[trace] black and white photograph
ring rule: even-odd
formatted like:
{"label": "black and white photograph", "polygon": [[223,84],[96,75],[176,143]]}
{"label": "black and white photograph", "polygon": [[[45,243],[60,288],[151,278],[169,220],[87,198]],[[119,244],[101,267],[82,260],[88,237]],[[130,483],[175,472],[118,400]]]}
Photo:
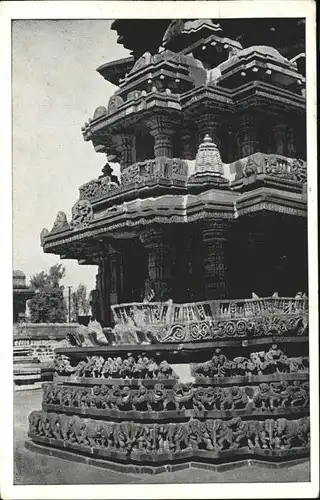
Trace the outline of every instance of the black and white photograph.
{"label": "black and white photograph", "polygon": [[3,246],[13,241],[7,260],[0,258],[9,280],[3,287],[9,304],[2,309],[8,323],[3,333],[9,348],[1,380],[7,384],[6,410],[11,416],[4,431],[9,455],[3,459],[4,498],[220,498],[255,498],[317,497],[319,484],[317,252],[316,67],[315,2],[278,1],[166,2],[39,2],[4,2],[3,17],[8,54],[1,59],[8,64],[9,93],[3,113],[7,114],[3,167],[8,173],[8,236],[4,233]]}

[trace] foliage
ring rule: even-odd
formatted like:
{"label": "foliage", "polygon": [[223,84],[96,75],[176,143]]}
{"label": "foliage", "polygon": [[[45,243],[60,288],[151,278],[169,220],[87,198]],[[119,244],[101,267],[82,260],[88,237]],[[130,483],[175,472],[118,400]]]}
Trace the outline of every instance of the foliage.
{"label": "foliage", "polygon": [[64,287],[60,285],[60,281],[65,275],[65,268],[60,264],[56,264],[51,266],[48,273],[42,271],[33,276],[30,280],[30,283],[36,292],[34,296],[28,303],[30,311],[31,322],[36,323],[62,323],[66,321],[66,317],[67,309],[63,295]]}
{"label": "foliage", "polygon": [[87,288],[84,284],[80,283],[76,291],[72,293],[71,297],[72,307],[72,315],[73,319],[77,320],[78,315],[90,315],[90,305],[89,298],[87,292]]}

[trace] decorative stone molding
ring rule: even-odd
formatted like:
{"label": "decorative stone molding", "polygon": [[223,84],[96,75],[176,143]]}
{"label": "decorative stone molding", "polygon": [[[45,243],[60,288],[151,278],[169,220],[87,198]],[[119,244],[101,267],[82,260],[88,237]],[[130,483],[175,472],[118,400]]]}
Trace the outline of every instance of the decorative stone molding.
{"label": "decorative stone molding", "polygon": [[86,226],[90,223],[93,218],[93,211],[91,203],[87,200],[83,199],[78,201],[72,208],[72,216],[71,225],[72,229],[78,229]]}
{"label": "decorative stone molding", "polygon": [[[274,298],[270,297],[261,299],[229,300],[217,300],[184,304],[169,303],[156,301],[149,304],[128,304],[111,306],[115,323],[124,331],[152,332],[158,342],[175,342],[179,341],[190,342],[205,340],[240,338],[257,338],[265,336],[278,336],[282,337],[288,335],[305,336],[308,331],[308,306],[307,299],[283,298]],[[222,293],[224,289],[224,282],[214,281],[217,273],[223,276],[225,269],[221,261],[215,261],[206,285],[208,294]],[[151,233],[143,233],[142,237],[149,247],[157,245],[155,236]],[[144,336],[144,341],[150,343],[152,339]],[[116,344],[117,339],[113,339]]]}
{"label": "decorative stone molding", "polygon": [[187,163],[180,159],[173,159],[165,157],[158,157],[154,159],[136,163],[125,169],[122,173],[122,185],[125,186],[134,184],[143,185],[149,181],[159,179],[165,179],[172,182],[175,181],[185,183],[187,179],[188,171]]}
{"label": "decorative stone molding", "polygon": [[[153,386],[140,385],[140,387],[126,385],[126,379],[123,379],[123,385],[108,384],[96,385],[93,390],[90,386],[82,389],[52,384],[48,384],[44,387],[43,400],[45,410],[69,412],[89,417],[101,416],[117,418],[131,418],[135,420],[142,420],[146,418],[156,420],[166,417],[177,421],[181,416],[197,418],[202,416],[203,412],[207,412],[206,417],[221,418],[250,415],[274,416],[274,411],[285,416],[304,412],[309,404],[309,382],[304,380],[269,382],[263,382],[259,385],[224,387],[217,386],[211,387],[204,384],[197,387],[190,383],[177,383],[171,388],[156,380]],[[198,382],[204,381],[204,377]]]}
{"label": "decorative stone molding", "polygon": [[289,456],[294,449],[294,454],[308,454],[310,447],[310,417],[303,417],[297,420],[289,420],[282,418],[263,421],[255,420],[244,421],[239,417],[226,421],[219,419],[207,419],[203,420],[191,419],[187,422],[141,424],[133,422],[125,422],[117,423],[91,419],[84,419],[75,415],[41,411],[33,411],[29,416],[29,436],[36,442],[50,444],[91,455],[93,450],[96,457],[117,459],[126,462],[133,460],[144,463],[150,461],[154,463],[179,459],[189,460],[194,457],[215,458],[233,458],[238,455],[261,455],[279,457]]}
{"label": "decorative stone molding", "polygon": [[80,200],[88,200],[92,201],[101,198],[105,196],[111,195],[119,189],[119,185],[111,180],[110,176],[105,176],[98,179],[93,180],[85,184],[79,188]]}
{"label": "decorative stone molding", "polygon": [[66,214],[62,211],[59,211],[57,214],[51,233],[59,232],[61,231],[68,230],[70,227],[67,218]]}

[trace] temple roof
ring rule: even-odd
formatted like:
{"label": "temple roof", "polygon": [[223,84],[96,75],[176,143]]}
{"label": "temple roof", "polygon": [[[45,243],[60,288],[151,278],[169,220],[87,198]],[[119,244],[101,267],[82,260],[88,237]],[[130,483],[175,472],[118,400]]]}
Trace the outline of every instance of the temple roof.
{"label": "temple roof", "polygon": [[298,18],[247,18],[243,19],[186,19],[180,20],[164,19],[160,20],[150,19],[137,19],[133,20],[123,19],[115,20],[112,25],[112,29],[118,31],[118,42],[131,51],[136,58],[148,51],[152,53],[157,52],[162,43],[168,44],[170,39],[171,46],[181,35],[186,36],[196,32],[200,33],[204,28],[215,30],[220,23],[223,36],[239,41],[244,48],[253,45],[267,45],[275,47],[280,53],[289,58],[294,57],[297,53],[302,52],[305,39],[305,20]]}
{"label": "temple roof", "polygon": [[130,72],[134,64],[134,56],[129,56],[131,57],[124,58],[103,64],[97,68],[97,72],[99,72],[103,77],[105,79],[115,85],[119,85],[119,81],[125,77],[126,73]]}

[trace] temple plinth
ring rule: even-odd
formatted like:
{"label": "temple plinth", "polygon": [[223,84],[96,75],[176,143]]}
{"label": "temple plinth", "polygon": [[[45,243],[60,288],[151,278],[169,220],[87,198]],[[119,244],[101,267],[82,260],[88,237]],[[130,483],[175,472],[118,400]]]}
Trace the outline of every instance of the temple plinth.
{"label": "temple plinth", "polygon": [[[117,467],[134,472],[157,472],[173,470],[176,463],[185,467],[256,458],[275,462],[310,455],[309,410],[306,160],[305,119],[305,77],[300,55],[304,42],[303,20],[258,19],[232,20],[195,19],[191,20],[116,20],[111,27],[119,33],[118,41],[131,51],[131,56],[99,67],[98,72],[118,88],[109,101],[98,107],[82,128],[83,138],[109,160],[120,162],[121,177],[117,179],[108,165],[104,167],[103,174],[81,186],[69,219],[60,211],[51,230],[41,231],[43,251],[98,267],[96,290],[92,294],[92,309],[102,329],[85,335],[72,334],[73,347],[56,349],[54,381],[44,388],[42,410],[31,412],[28,448],[65,454],[78,453],[77,460],[117,462]],[[138,29],[145,29],[143,38],[135,37]]]}

